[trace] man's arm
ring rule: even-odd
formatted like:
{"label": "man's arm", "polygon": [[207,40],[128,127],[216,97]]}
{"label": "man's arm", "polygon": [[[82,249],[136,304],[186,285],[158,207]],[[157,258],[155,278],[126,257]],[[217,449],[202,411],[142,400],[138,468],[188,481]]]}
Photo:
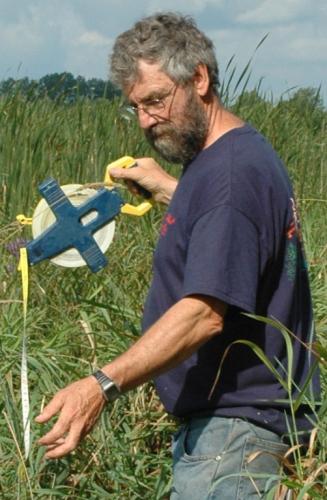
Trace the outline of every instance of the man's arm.
{"label": "man's arm", "polygon": [[223,327],[223,319],[226,308],[225,304],[211,297],[196,295],[182,299],[173,306],[127,351],[101,370],[116,382],[123,391],[131,389],[176,366],[188,357],[213,336],[221,332]]}
{"label": "man's arm", "polygon": [[[182,299],[169,309],[130,349],[102,368],[103,372],[116,382],[123,392],[133,388],[145,382],[177,365],[192,354],[205,342],[222,331],[226,305],[215,298],[199,295],[194,295]],[[40,423],[44,423],[59,412],[59,417],[52,430],[40,439],[39,443],[47,447],[46,458],[57,458],[65,455],[74,449],[82,438],[91,430],[104,406],[104,398],[99,385],[93,375],[74,383],[59,391],[36,419]]]}

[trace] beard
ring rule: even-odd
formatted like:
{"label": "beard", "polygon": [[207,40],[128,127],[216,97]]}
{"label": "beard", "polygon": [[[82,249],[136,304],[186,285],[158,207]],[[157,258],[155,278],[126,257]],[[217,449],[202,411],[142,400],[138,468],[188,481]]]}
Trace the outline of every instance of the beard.
{"label": "beard", "polygon": [[208,128],[208,120],[204,110],[197,100],[197,96],[192,91],[187,98],[184,109],[180,114],[182,118],[179,124],[175,124],[169,120],[158,123],[145,131],[145,135],[148,141],[154,149],[166,160],[170,163],[185,164],[189,163],[203,148],[207,134]]}

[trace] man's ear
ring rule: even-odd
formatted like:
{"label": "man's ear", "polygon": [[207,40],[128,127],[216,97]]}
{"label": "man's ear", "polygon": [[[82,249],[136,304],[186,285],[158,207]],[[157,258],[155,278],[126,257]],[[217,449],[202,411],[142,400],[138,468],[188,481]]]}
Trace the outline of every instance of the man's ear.
{"label": "man's ear", "polygon": [[200,97],[204,97],[207,95],[209,88],[210,84],[210,80],[208,72],[208,69],[206,65],[201,63],[197,67],[194,74],[193,79],[194,87],[196,91]]}

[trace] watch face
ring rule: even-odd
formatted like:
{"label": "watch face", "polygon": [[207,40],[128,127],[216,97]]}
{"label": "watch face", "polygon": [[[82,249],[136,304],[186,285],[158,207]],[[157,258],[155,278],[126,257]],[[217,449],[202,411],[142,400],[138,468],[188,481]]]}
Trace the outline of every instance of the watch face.
{"label": "watch face", "polygon": [[108,380],[104,387],[104,392],[107,398],[107,400],[111,402],[115,400],[120,396],[120,392],[116,386],[114,382],[109,379]]}
{"label": "watch face", "polygon": [[110,402],[112,402],[116,400],[121,394],[121,393],[115,383],[100,370],[99,370],[93,374],[99,383],[101,387],[104,394],[106,400]]}

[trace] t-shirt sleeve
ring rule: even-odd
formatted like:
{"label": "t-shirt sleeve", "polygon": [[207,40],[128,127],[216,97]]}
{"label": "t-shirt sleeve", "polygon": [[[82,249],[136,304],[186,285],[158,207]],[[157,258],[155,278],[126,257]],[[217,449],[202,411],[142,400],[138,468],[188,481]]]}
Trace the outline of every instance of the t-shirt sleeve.
{"label": "t-shirt sleeve", "polygon": [[187,256],[183,287],[183,297],[193,294],[202,294],[215,297],[228,304],[236,306],[244,310],[254,313],[255,309],[258,283],[260,271],[260,236],[254,223],[246,216],[231,206],[223,205],[212,209],[200,217],[195,223],[191,232]]}

